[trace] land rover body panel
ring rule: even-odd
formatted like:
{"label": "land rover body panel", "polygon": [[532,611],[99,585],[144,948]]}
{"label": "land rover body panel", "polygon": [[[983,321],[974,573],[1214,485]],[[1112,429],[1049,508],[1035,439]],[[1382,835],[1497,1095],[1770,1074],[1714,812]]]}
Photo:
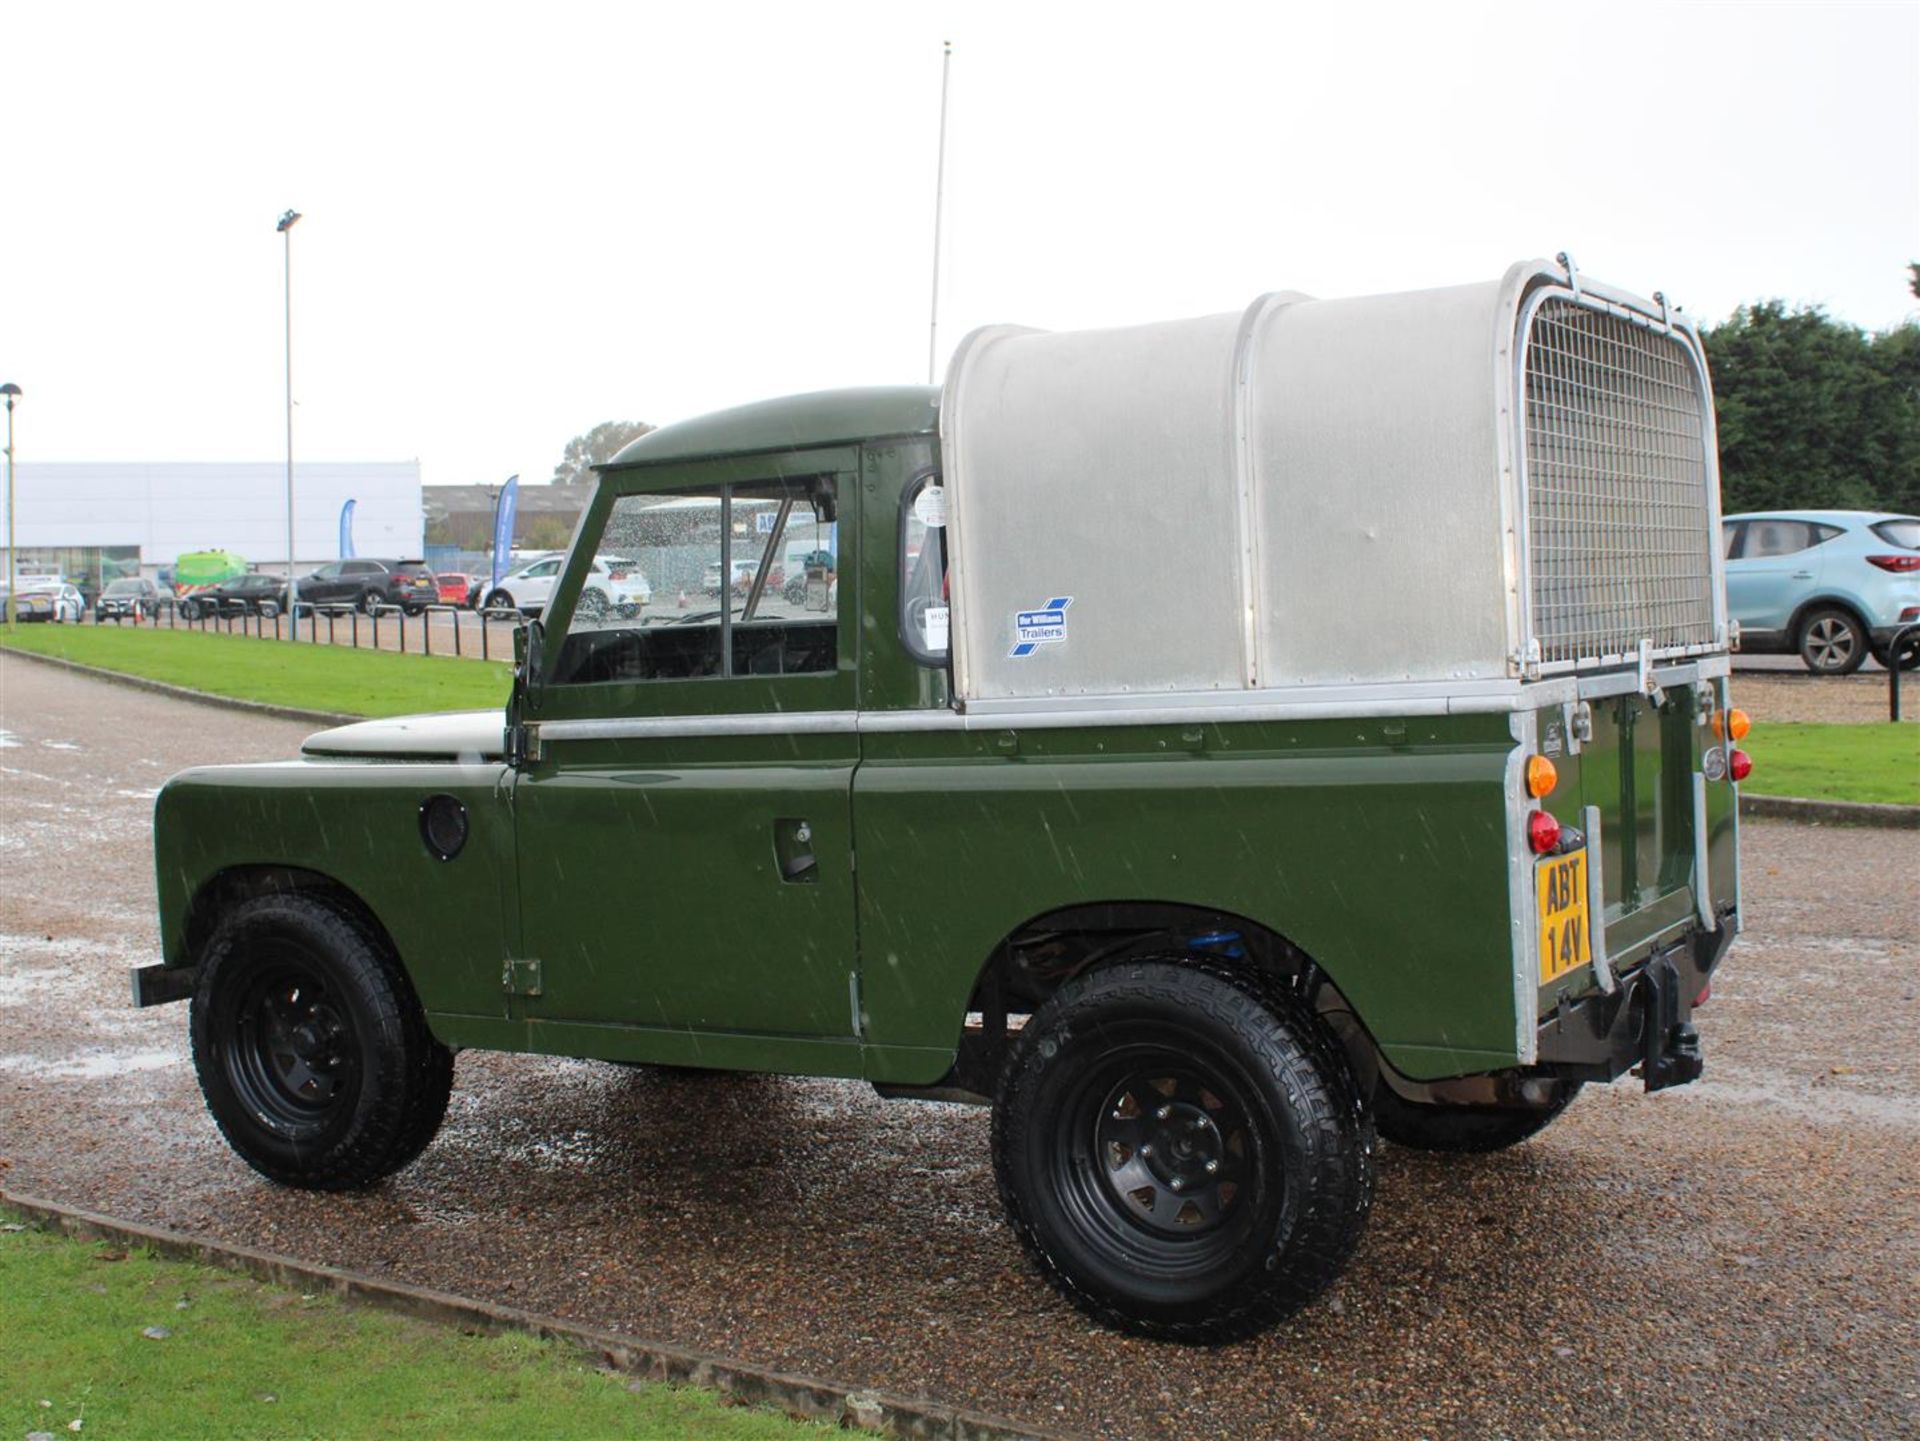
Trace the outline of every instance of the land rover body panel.
{"label": "land rover body panel", "polygon": [[[1064,482],[1034,469],[1032,507],[1006,488],[1021,451],[992,446],[1001,475],[969,496],[963,395],[983,374],[961,357],[946,395],[916,386],[773,401],[649,433],[605,467],[546,617],[547,646],[505,721],[520,744],[514,767],[431,759],[478,722],[317,741],[305,763],[185,775],[164,794],[156,824],[169,964],[191,965],[187,911],[204,886],[248,866],[328,877],[387,928],[443,1040],[472,1045],[929,1083],[948,1071],[977,988],[1007,938],[1059,911],[1111,903],[1175,909],[1279,936],[1330,980],[1390,1065],[1415,1081],[1530,1063],[1538,1019],[1602,984],[1590,961],[1542,983],[1520,764],[1561,727],[1561,785],[1540,803],[1571,828],[1598,812],[1599,936],[1623,969],[1700,924],[1699,856],[1720,918],[1737,909],[1732,784],[1705,784],[1706,845],[1696,844],[1696,792],[1724,703],[1724,652],[1690,634],[1629,660],[1611,653],[1559,668],[1528,647],[1530,617],[1578,592],[1542,590],[1528,563],[1527,441],[1496,418],[1528,385],[1513,328],[1532,287],[1567,288],[1539,267],[1518,267],[1500,284],[1442,293],[1415,327],[1421,366],[1385,357],[1381,393],[1405,401],[1434,357],[1480,354],[1469,402],[1451,361],[1441,408],[1465,408],[1442,447],[1418,439],[1430,411],[1388,412],[1360,449],[1482,491],[1468,550],[1479,617],[1457,633],[1392,596],[1392,615],[1324,614],[1299,530],[1314,520],[1350,559],[1383,545],[1406,557],[1408,515],[1348,480],[1282,508],[1274,441],[1240,445],[1231,390],[1235,373],[1286,375],[1288,335],[1387,351],[1386,299],[1318,312],[1301,297],[1268,297],[1238,321],[1194,330],[1229,398],[1199,399],[1180,457],[1228,476],[1219,553],[1227,648],[1160,672],[1147,663],[1213,622],[1188,608],[1181,567],[1129,549],[1148,526],[1115,531],[1096,474],[1056,446],[1042,453],[1082,468]],[[830,669],[786,674],[565,680],[574,599],[617,505],[767,486],[832,488],[839,578]],[[970,624],[975,670],[917,664],[900,643],[902,494],[931,472],[950,492],[955,643]],[[1067,614],[1070,640],[1011,657],[1011,616],[1054,598],[1056,562],[1085,594]],[[473,826],[466,854],[440,862],[420,845],[418,807],[437,790],[461,800]],[[1353,655],[1344,673],[1291,644],[1286,618],[1297,610]],[[1285,405],[1252,417],[1309,453],[1332,444]],[[1165,575],[1165,596],[1102,588],[1107,573]],[[671,621],[678,588],[642,556],[657,592],[647,622]],[[1175,528],[1192,517],[1165,496],[1144,518]],[[1576,750],[1564,727],[1581,704],[1592,728]],[[1081,510],[1048,511],[1060,490],[1078,490]],[[1094,665],[1062,667],[1083,641]]]}

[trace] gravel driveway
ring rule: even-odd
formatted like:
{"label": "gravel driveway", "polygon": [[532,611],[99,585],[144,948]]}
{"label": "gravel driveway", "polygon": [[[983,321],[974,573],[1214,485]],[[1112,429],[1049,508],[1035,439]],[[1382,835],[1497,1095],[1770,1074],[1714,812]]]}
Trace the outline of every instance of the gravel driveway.
{"label": "gravel driveway", "polygon": [[316,1196],[274,1189],[229,1154],[201,1106],[185,1051],[185,1008],[128,1009],[126,966],[157,956],[147,829],[154,790],[179,767],[289,755],[309,727],[166,699],[0,656],[0,1185],[119,1216],[501,1301],[779,1368],[940,1399],[1045,1427],[1107,1437],[1920,1436],[1920,910],[1913,897],[1920,833],[1746,824],[1747,931],[1698,1019],[1709,1064],[1703,1083],[1649,1097],[1630,1084],[1590,1090],[1551,1131],[1506,1155],[1448,1161],[1386,1147],[1372,1226],[1347,1277],[1320,1304],[1259,1341],[1205,1352],[1094,1331],[1028,1271],[998,1216],[983,1111],[879,1100],[858,1084],[737,1077],[681,1077],[604,1065],[469,1053],[459,1058],[453,1107],[442,1135],[415,1166],[364,1196]]}

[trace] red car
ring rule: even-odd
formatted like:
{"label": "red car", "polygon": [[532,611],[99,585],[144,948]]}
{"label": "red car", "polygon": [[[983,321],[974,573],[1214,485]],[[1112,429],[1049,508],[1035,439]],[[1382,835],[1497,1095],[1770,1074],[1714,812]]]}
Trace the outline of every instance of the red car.
{"label": "red car", "polygon": [[438,603],[459,606],[470,605],[478,583],[476,578],[466,573],[458,572],[446,572],[435,575]]}

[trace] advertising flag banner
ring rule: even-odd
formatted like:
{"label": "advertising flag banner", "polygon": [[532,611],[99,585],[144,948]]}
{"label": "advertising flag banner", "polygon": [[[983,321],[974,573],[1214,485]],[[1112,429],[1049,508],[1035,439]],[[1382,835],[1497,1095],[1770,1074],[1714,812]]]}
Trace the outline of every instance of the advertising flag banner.
{"label": "advertising flag banner", "polygon": [[511,550],[517,500],[518,474],[510,477],[497,500],[494,527],[491,580],[492,587],[497,587],[508,565]]}
{"label": "advertising flag banner", "polygon": [[349,498],[342,507],[339,522],[339,545],[338,554],[341,559],[353,558],[355,554],[352,538],[352,521],[356,503],[355,499]]}

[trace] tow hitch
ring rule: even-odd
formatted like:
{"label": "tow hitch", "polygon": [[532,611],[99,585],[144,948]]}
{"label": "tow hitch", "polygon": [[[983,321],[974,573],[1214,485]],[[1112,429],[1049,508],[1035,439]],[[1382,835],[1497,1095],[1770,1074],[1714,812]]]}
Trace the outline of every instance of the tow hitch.
{"label": "tow hitch", "polygon": [[1648,1092],[1692,1082],[1701,1076],[1704,1064],[1697,1032],[1690,1021],[1681,1019],[1681,978],[1669,955],[1656,956],[1644,970],[1634,1001],[1645,1005],[1645,1052],[1639,1071]]}

